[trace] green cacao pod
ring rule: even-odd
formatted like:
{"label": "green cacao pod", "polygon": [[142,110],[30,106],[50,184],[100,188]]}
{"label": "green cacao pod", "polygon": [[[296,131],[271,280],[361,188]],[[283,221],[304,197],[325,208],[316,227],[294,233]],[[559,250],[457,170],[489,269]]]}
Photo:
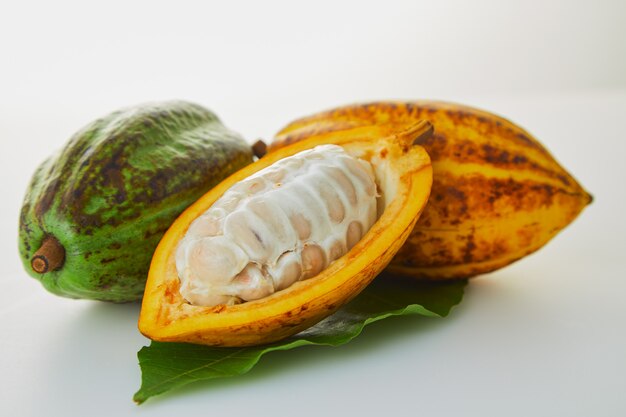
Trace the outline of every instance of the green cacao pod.
{"label": "green cacao pod", "polygon": [[152,254],[165,231],[183,210],[224,178],[252,161],[252,151],[244,139],[224,126],[214,113],[196,104],[178,101],[142,105],[114,112],[90,124],[75,134],[61,151],[42,163],[36,171],[27,190],[20,216],[19,237],[19,251],[25,268],[29,274],[39,280],[48,291],[61,296],[120,302],[138,300],[142,296]]}

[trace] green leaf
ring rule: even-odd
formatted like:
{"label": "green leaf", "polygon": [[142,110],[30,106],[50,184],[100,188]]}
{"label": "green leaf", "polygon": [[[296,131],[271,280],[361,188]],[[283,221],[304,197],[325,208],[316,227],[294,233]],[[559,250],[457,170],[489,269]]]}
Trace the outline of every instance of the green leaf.
{"label": "green leaf", "polygon": [[268,345],[239,348],[222,348],[180,343],[151,342],[150,346],[144,347],[137,353],[142,373],[142,384],[140,390],[133,396],[136,402],[141,403],[151,397],[196,381],[244,374],[254,367],[262,356],[271,351],[286,350],[305,345],[319,345],[338,346],[346,343],[358,336],[366,325],[391,316],[414,314],[435,317],[444,317],[463,298],[463,291],[466,284],[465,280],[440,283],[421,283],[396,279],[377,279],[351,302],[334,314],[308,329],[287,339]]}

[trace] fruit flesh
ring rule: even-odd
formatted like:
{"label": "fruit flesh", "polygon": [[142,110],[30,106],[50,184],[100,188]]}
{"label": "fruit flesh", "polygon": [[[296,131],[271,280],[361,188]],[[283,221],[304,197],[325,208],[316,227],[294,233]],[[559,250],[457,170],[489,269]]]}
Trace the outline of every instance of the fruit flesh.
{"label": "fruit flesh", "polygon": [[233,186],[203,214],[192,223],[177,248],[176,264],[181,283],[181,295],[193,305],[211,306],[259,299],[288,287],[297,281],[315,276],[354,246],[375,221],[377,208],[374,173],[370,164],[347,154],[339,145],[324,145],[283,159]]}

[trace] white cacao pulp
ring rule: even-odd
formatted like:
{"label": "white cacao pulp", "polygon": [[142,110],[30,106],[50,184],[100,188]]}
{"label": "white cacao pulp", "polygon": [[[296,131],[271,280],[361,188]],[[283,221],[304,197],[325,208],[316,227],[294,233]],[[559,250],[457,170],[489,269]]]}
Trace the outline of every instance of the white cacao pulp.
{"label": "white cacao pulp", "polygon": [[263,298],[296,282],[316,275],[354,246],[376,221],[377,214],[376,189],[374,173],[369,163],[351,156],[338,145],[322,145],[281,160],[234,185],[203,214],[193,221],[177,248],[176,267],[181,282],[180,293],[191,304],[205,306],[235,303]]}

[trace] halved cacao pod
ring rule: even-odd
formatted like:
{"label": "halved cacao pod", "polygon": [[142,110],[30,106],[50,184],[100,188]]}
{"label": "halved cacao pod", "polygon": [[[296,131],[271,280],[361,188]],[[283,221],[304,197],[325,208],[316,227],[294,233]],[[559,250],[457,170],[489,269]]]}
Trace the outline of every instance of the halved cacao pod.
{"label": "halved cacao pod", "polygon": [[434,125],[435,135],[419,141],[432,158],[434,179],[429,202],[406,243],[391,262],[387,270],[395,275],[434,279],[471,277],[503,267],[539,249],[576,218],[592,198],[535,138],[516,124],[491,113],[466,106],[451,103],[424,100],[411,102],[377,102],[336,108],[294,121],[281,130],[270,145],[270,152],[292,143],[313,138],[321,143],[336,134],[379,124],[391,129],[421,120],[428,120]]}
{"label": "halved cacao pod", "polygon": [[371,126],[338,132],[326,137],[324,142],[340,145],[350,154],[370,162],[374,170],[379,194],[378,220],[354,247],[315,277],[302,281],[262,299],[229,306],[221,305],[210,307],[195,306],[186,302],[180,294],[180,283],[175,264],[176,248],[192,221],[204,212],[233,185],[279,160],[322,143],[314,138],[280,149],[235,173],[206,194],[190,207],[174,222],[161,241],[153,257],[144,296],[139,322],[139,330],[152,340],[183,342],[224,346],[241,346],[268,343],[296,333],[314,324],[332,313],[359,293],[388,263],[406,240],[428,199],[432,181],[432,171],[429,157],[423,148],[414,143],[432,134],[432,126],[426,122],[419,122],[400,132],[391,130],[384,126]]}

